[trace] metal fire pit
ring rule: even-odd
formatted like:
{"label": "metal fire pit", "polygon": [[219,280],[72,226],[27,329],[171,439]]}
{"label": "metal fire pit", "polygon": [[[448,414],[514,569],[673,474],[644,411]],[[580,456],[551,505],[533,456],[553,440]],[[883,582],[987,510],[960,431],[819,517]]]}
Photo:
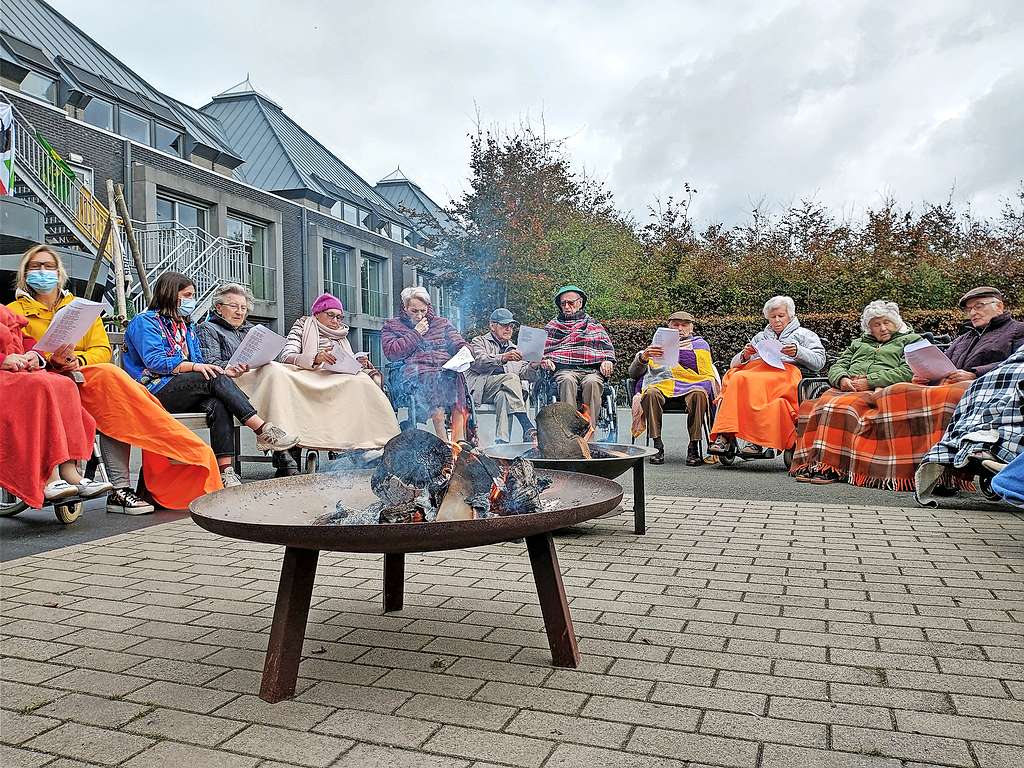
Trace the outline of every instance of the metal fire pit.
{"label": "metal fire pit", "polygon": [[576,667],[580,658],[551,532],[607,513],[620,503],[623,490],[610,480],[567,472],[545,471],[537,473],[553,481],[540,497],[552,504],[542,512],[477,520],[423,523],[359,525],[311,525],[313,519],[342,501],[351,508],[362,508],[377,500],[369,487],[371,472],[307,475],[262,481],[219,491],[191,502],[192,520],[205,529],[227,537],[286,546],[259,697],[274,704],[294,694],[319,551],[383,553],[383,608],[385,612],[403,609],[404,554],[472,547],[525,538],[554,666]]}
{"label": "metal fire pit", "polygon": [[522,456],[531,462],[537,469],[556,470],[585,474],[614,480],[629,470],[633,469],[633,509],[635,534],[642,535],[646,532],[645,500],[644,459],[655,454],[657,449],[646,446],[605,443],[590,443],[591,448],[623,455],[605,458],[583,459],[551,459],[525,455],[536,449],[532,443],[493,445],[482,450],[486,455],[493,458],[511,459]]}

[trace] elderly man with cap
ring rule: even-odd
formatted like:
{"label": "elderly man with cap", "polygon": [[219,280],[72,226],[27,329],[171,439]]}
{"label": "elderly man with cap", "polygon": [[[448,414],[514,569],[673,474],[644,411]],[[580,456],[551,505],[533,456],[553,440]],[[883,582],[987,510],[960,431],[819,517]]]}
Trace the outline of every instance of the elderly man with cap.
{"label": "elderly man with cap", "polygon": [[686,463],[689,467],[702,465],[701,444],[705,429],[710,429],[710,404],[718,389],[718,375],[713,363],[709,344],[702,338],[693,334],[694,318],[689,312],[679,311],[668,316],[667,326],[680,332],[678,360],[669,365],[658,363],[663,351],[659,347],[651,346],[637,353],[629,367],[629,378],[641,381],[641,405],[647,430],[658,453],[649,460],[652,465],[665,463],[664,444],[661,436],[664,410],[667,402],[679,403],[687,415],[689,439]]}
{"label": "elderly man with cap", "polygon": [[[959,300],[959,306],[964,312],[967,318],[960,335],[956,337],[946,351],[947,356],[959,370],[947,377],[942,383],[947,384],[973,380],[982,376],[999,366],[1018,349],[1024,346],[1024,322],[1013,319],[1005,307],[1003,295],[998,289],[983,285],[968,292]],[[931,383],[916,380],[915,383]]]}
{"label": "elderly man with cap", "polygon": [[606,329],[586,312],[587,294],[576,285],[565,285],[555,293],[554,302],[559,314],[544,327],[548,334],[542,365],[546,370],[553,371],[559,393],[558,400],[575,404],[580,393],[592,426],[596,427],[601,405],[605,379],[611,376],[615,360],[614,348]]}
{"label": "elderly man with cap", "polygon": [[469,344],[474,359],[466,375],[471,394],[476,404],[494,403],[496,412],[496,443],[510,442],[511,422],[513,416],[522,426],[524,443],[535,439],[536,429],[528,415],[523,388],[523,379],[530,380],[535,378],[539,363],[527,363],[511,339],[516,321],[511,311],[505,308],[498,308],[491,313],[489,320],[490,332],[473,338]]}

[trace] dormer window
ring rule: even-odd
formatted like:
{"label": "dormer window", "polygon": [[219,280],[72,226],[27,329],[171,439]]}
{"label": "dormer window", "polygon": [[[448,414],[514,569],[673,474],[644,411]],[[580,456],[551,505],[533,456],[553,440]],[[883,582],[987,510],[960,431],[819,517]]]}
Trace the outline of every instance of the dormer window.
{"label": "dormer window", "polygon": [[84,121],[92,125],[108,131],[114,131],[114,107],[112,103],[94,96],[88,103],[83,112],[83,117]]}
{"label": "dormer window", "polygon": [[146,118],[123,107],[119,107],[119,128],[118,133],[127,138],[140,143],[150,145],[150,121]]}
{"label": "dormer window", "polygon": [[20,88],[21,92],[52,104],[56,104],[57,90],[57,81],[53,78],[33,71],[29,71],[20,84]]}
{"label": "dormer window", "polygon": [[159,122],[155,122],[154,139],[155,137],[154,147],[159,150],[175,155],[180,156],[181,152],[183,134],[181,132],[166,126]]}

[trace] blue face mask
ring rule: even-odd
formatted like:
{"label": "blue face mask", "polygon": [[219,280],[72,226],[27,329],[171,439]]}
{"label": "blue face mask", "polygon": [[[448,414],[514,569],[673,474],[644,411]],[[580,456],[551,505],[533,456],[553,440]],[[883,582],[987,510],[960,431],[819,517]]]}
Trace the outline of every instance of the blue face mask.
{"label": "blue face mask", "polygon": [[178,312],[180,317],[190,317],[196,308],[197,302],[195,298],[181,298],[179,302]]}
{"label": "blue face mask", "polygon": [[25,275],[26,282],[30,288],[37,292],[47,293],[53,290],[58,285],[58,274],[56,271],[40,269],[27,271]]}

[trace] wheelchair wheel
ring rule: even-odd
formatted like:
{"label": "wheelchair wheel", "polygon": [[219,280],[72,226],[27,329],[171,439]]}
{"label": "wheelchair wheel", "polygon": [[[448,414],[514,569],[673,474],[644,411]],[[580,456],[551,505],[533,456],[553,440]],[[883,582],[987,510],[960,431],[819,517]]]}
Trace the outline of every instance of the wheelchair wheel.
{"label": "wheelchair wheel", "polygon": [[983,496],[990,501],[1001,501],[1002,497],[993,490],[991,484],[992,476],[987,474],[978,475],[978,486]]}
{"label": "wheelchair wheel", "polygon": [[310,450],[306,453],[303,470],[305,474],[315,474],[317,471],[319,463],[319,452],[314,450]]}
{"label": "wheelchair wheel", "polygon": [[794,457],[795,449],[796,448],[792,447],[787,449],[783,452],[783,458],[784,464],[787,470],[791,469],[792,462]]}
{"label": "wheelchair wheel", "polygon": [[26,503],[5,489],[0,489],[0,517],[12,517],[29,507]]}
{"label": "wheelchair wheel", "polygon": [[83,505],[81,501],[69,504],[65,504],[54,507],[54,512],[58,521],[65,525],[73,523],[81,516]]}

